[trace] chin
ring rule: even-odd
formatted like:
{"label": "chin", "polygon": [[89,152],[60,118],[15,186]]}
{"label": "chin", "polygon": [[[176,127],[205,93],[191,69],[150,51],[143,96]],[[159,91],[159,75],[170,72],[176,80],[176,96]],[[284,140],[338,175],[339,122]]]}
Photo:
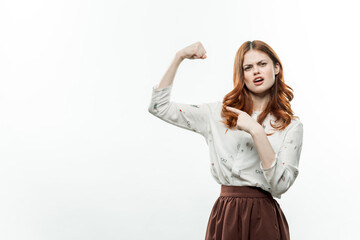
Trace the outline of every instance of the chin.
{"label": "chin", "polygon": [[257,89],[253,91],[251,91],[252,93],[257,94],[261,94],[269,92],[270,88],[264,88],[266,89],[263,88],[261,89]]}

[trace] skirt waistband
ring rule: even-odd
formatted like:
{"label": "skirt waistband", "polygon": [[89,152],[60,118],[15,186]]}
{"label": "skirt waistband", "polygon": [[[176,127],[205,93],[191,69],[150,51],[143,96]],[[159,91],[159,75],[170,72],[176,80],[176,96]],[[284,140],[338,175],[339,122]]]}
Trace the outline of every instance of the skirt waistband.
{"label": "skirt waistband", "polygon": [[264,190],[258,187],[252,186],[233,186],[221,185],[221,191],[220,196],[227,197],[255,197],[268,198],[272,198],[272,197],[271,193]]}

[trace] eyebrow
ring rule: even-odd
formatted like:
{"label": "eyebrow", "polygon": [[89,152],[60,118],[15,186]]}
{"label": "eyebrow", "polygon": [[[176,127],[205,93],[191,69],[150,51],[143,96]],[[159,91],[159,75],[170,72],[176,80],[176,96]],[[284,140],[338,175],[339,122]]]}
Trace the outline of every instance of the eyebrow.
{"label": "eyebrow", "polygon": [[[253,64],[244,64],[243,67],[248,66]],[[263,59],[258,62],[256,63],[259,63],[263,61],[266,61],[266,59]]]}

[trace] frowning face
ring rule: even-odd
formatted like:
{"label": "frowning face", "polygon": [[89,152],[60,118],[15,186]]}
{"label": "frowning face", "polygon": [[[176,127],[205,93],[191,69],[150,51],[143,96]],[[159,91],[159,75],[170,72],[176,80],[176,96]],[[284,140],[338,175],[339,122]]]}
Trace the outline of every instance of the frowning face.
{"label": "frowning face", "polygon": [[279,64],[274,65],[272,61],[269,56],[265,53],[261,51],[252,49],[247,52],[244,56],[243,69],[245,80],[245,84],[247,87],[253,94],[261,96],[266,95],[268,91],[273,85],[275,81],[275,75],[279,73],[280,68]]}

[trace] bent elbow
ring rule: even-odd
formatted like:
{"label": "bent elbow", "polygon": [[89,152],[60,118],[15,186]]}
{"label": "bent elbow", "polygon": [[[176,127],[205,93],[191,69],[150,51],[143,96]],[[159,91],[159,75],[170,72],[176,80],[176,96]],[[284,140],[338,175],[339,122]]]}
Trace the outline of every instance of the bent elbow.
{"label": "bent elbow", "polygon": [[153,114],[153,108],[150,104],[148,107],[148,112],[152,114]]}
{"label": "bent elbow", "polygon": [[288,191],[289,189],[293,184],[295,180],[295,178],[288,178],[287,180],[283,177],[278,181],[277,185],[273,188],[274,193],[281,195]]}
{"label": "bent elbow", "polygon": [[277,195],[281,195],[288,191],[289,187],[276,187],[278,188],[274,188],[273,192]]}
{"label": "bent elbow", "polygon": [[148,107],[148,112],[152,114],[153,115],[158,115],[156,114],[160,111],[157,109],[157,104],[150,104]]}

